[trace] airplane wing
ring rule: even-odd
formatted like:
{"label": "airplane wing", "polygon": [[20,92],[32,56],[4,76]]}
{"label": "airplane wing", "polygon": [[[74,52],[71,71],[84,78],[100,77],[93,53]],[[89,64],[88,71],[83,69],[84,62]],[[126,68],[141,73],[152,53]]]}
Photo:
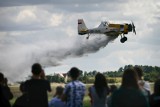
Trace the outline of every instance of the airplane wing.
{"label": "airplane wing", "polygon": [[108,36],[107,34],[105,35],[109,37],[107,38],[112,42],[119,36],[117,35]]}

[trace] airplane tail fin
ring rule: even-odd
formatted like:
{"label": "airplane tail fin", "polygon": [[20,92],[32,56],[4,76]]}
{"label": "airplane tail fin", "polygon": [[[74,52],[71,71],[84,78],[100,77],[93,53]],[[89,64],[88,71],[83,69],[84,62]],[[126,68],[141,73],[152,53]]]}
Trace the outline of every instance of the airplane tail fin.
{"label": "airplane tail fin", "polygon": [[78,19],[78,34],[81,35],[87,34],[88,30],[88,29],[85,24],[83,20],[84,19]]}

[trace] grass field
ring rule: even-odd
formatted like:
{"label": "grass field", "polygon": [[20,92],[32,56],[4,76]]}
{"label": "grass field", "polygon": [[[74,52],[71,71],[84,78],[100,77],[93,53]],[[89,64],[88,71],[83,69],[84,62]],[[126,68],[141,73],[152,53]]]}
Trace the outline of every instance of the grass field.
{"label": "grass field", "polygon": [[[11,104],[13,104],[17,98],[17,97],[21,96],[21,92],[19,90],[19,85],[13,85],[15,86],[10,86],[10,88],[14,96],[15,97],[11,100],[10,101]],[[90,107],[90,99],[88,95],[88,87],[92,85],[88,84],[86,86],[86,94],[84,100],[84,104],[83,102],[84,106],[85,107]],[[66,84],[61,84],[53,83],[51,84],[52,92],[48,93],[48,96],[49,102],[53,96],[55,92],[55,88],[60,85],[63,86]]]}
{"label": "grass field", "polygon": [[[20,96],[21,94],[21,92],[19,90],[19,85],[13,85],[15,86],[10,86],[10,88],[14,96],[14,98],[9,102],[12,104],[15,102],[16,98]],[[84,103],[84,107],[90,107],[90,99],[88,95],[88,88],[93,84],[86,84],[86,93],[83,103],[84,101],[83,105]],[[51,84],[52,92],[48,93],[48,97],[49,101],[50,101],[55,92],[55,88],[60,85],[63,86],[66,84],[61,84],[53,83]],[[153,82],[151,85],[151,89],[153,90]],[[118,87],[120,84],[117,84]]]}

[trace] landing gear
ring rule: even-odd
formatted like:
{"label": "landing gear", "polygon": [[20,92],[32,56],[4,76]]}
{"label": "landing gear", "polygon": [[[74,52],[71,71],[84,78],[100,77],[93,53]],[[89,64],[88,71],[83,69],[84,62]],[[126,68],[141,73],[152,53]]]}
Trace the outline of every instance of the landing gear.
{"label": "landing gear", "polygon": [[121,43],[125,43],[123,42],[127,41],[127,36],[126,38],[125,36],[121,38],[120,41]]}
{"label": "landing gear", "polygon": [[89,39],[90,34],[87,34],[89,35],[85,38],[88,39]]}

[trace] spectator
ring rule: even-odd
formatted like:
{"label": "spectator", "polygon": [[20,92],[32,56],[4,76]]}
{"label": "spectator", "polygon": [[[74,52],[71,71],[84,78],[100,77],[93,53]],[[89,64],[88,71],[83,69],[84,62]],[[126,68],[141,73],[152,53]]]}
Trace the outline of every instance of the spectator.
{"label": "spectator", "polygon": [[49,103],[49,107],[66,107],[65,102],[61,102],[63,101],[61,100],[64,88],[60,86],[57,86],[55,96],[54,94],[54,98],[52,98],[52,99]]}
{"label": "spectator", "polygon": [[85,85],[81,82],[78,80],[77,80],[80,74],[80,70],[78,68],[74,67],[72,68],[71,68],[69,72],[69,76],[70,76],[72,81],[68,83],[65,87],[62,98],[63,101],[66,101],[67,106],[65,107],[83,107],[83,100],[85,93]]}
{"label": "spectator", "polygon": [[122,79],[122,83],[119,89],[114,92],[111,97],[111,103],[110,107],[149,107],[149,104],[146,99],[139,87],[138,83],[138,79],[137,74],[134,69],[126,69],[124,72]]}
{"label": "spectator", "polygon": [[138,83],[143,93],[146,97],[149,102],[150,90],[151,90],[150,85],[149,83],[143,80],[143,72],[141,68],[137,66],[135,66],[134,69],[138,75]]}
{"label": "spectator", "polygon": [[91,99],[91,106],[94,107],[105,107],[107,103],[106,100],[107,96],[109,93],[109,89],[107,81],[104,75],[100,73],[97,73],[95,77],[95,80],[94,85],[89,88],[89,95]]}
{"label": "spectator", "polygon": [[13,97],[13,94],[11,93],[10,88],[9,89],[7,82],[8,84],[8,81],[6,77],[5,79],[3,73],[0,73],[0,105],[3,107],[10,107],[11,106],[9,102],[9,99],[10,101]]}
{"label": "spectator", "polygon": [[111,85],[110,88],[110,94],[107,99],[107,103],[109,107],[111,104],[111,97],[114,92],[118,89],[116,85]]}
{"label": "spectator", "polygon": [[154,92],[153,93],[150,97],[150,107],[160,107],[160,79],[158,79],[154,84]]}
{"label": "spectator", "polygon": [[110,93],[113,94],[113,92],[117,90],[118,89],[116,85],[111,85],[110,88]]}
{"label": "spectator", "polygon": [[50,93],[51,89],[50,85],[49,81],[48,81],[44,79],[42,79],[42,76],[45,76],[43,72],[40,64],[38,63],[36,63],[32,65],[32,71],[31,69],[32,74],[33,74],[31,79],[26,81],[25,84],[25,91],[27,92],[29,103],[28,102],[28,107],[48,107],[48,98],[47,91],[49,91]]}
{"label": "spectator", "polygon": [[27,105],[29,102],[28,103],[27,93],[25,91],[24,87],[24,83],[21,83],[20,86],[20,90],[22,93],[22,95],[16,99],[15,104],[14,102],[13,107],[27,107]]}

